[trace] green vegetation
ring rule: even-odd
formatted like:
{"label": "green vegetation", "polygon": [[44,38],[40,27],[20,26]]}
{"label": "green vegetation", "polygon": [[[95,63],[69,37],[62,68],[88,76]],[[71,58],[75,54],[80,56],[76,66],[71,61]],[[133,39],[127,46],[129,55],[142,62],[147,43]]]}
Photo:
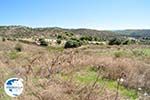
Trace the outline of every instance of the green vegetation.
{"label": "green vegetation", "polygon": [[8,53],[8,55],[10,59],[14,59],[18,58],[20,54],[16,51],[12,51]]}
{"label": "green vegetation", "polygon": [[[91,70],[92,69],[88,69],[87,71],[86,69],[84,74],[83,75],[81,71],[81,74],[77,73],[76,76],[77,81],[78,81],[85,84],[90,84],[90,83],[95,81],[97,77],[97,73],[96,72]],[[126,89],[124,86],[120,86],[119,91],[122,95],[129,97],[131,100],[135,100],[137,98],[137,94],[135,90],[130,89]],[[112,80],[104,79],[103,79],[100,77],[98,81],[98,82],[101,86],[104,85],[110,89],[111,90],[116,90],[117,84],[117,82]]]}
{"label": "green vegetation", "polygon": [[44,38],[40,38],[39,41],[41,46],[48,46],[48,44],[45,40]]}
{"label": "green vegetation", "polygon": [[131,38],[132,39],[128,38],[121,38],[117,37],[119,38],[113,38],[109,40],[109,45],[125,45],[136,44],[138,42],[136,40]]}
{"label": "green vegetation", "polygon": [[93,37],[91,36],[84,36],[80,37],[80,40],[84,41],[84,40],[88,41],[92,41],[93,39]]}
{"label": "green vegetation", "polygon": [[77,39],[70,39],[72,40],[68,40],[65,44],[64,48],[74,48],[78,47],[82,45],[81,41]]}
{"label": "green vegetation", "polygon": [[[73,75],[73,80],[75,81],[79,84],[83,84],[87,86],[95,82],[96,79],[97,81],[97,74],[98,70],[93,69],[93,67],[90,67],[89,65],[89,67],[81,69],[79,72],[74,72]],[[111,91],[117,91],[117,81],[113,80],[105,79],[101,78],[101,76],[99,76],[99,78],[97,82],[97,84],[103,87],[107,87],[107,89],[109,89]],[[136,90],[132,89],[128,89],[121,85],[119,87],[119,92],[122,96],[126,96],[127,97],[131,100],[133,100],[137,99],[138,96]],[[68,80],[69,77],[70,79],[70,77],[62,73],[58,73],[60,74],[57,74],[57,78],[58,77],[64,80]],[[99,95],[101,95],[101,90],[99,91],[100,93]]]}
{"label": "green vegetation", "polygon": [[65,35],[69,37],[71,37],[75,35],[71,32],[65,32]]}
{"label": "green vegetation", "polygon": [[122,40],[119,38],[114,38],[109,41],[109,45],[121,45]]}
{"label": "green vegetation", "polygon": [[[23,78],[24,82],[28,82],[26,87],[25,94],[19,97],[18,100],[25,99],[29,100],[32,99],[36,99],[51,100],[53,95],[58,96],[65,96],[65,100],[88,100],[84,98],[90,93],[90,98],[97,97],[95,100],[105,99],[108,98],[108,100],[114,99],[116,95],[116,91],[118,91],[118,99],[124,100],[125,99],[134,100],[139,98],[139,93],[143,96],[142,92],[146,91],[149,94],[149,71],[150,45],[143,45],[144,41],[149,41],[149,37],[134,38],[123,35],[117,35],[107,31],[100,31],[85,29],[73,29],[49,28],[43,28],[35,29],[23,27],[17,29],[9,27],[6,31],[2,26],[0,32],[4,33],[1,39],[1,40],[6,42],[0,42],[0,74],[1,79],[0,84],[1,86],[5,80],[10,77],[19,75]],[[5,95],[1,87],[0,89],[0,99],[7,100],[7,95]],[[119,84],[119,89],[117,88],[118,84],[117,79],[121,78],[125,80]],[[142,87],[142,91],[136,91],[138,87]],[[122,73],[124,73],[126,77],[121,77]],[[75,49],[64,49],[66,48],[77,48]],[[9,38],[9,42],[4,40]],[[25,36],[30,33],[33,35]],[[12,32],[11,34],[7,34],[7,32]],[[73,99],[68,99],[68,97],[72,97]],[[140,77],[142,81],[138,81]],[[98,72],[101,67],[100,73]],[[95,86],[92,85],[96,82]],[[106,96],[107,93],[110,96]],[[56,100],[60,100],[58,97]],[[2,39],[4,37],[6,39]],[[15,29],[12,31],[10,30]],[[139,40],[141,43],[140,45]]]}
{"label": "green vegetation", "polygon": [[47,50],[50,52],[56,51],[54,52],[60,51],[64,51],[64,48],[63,47],[59,47],[49,46],[48,45]]}
{"label": "green vegetation", "polygon": [[117,58],[121,57],[127,54],[125,53],[127,52],[121,51],[116,51],[115,53],[114,51],[114,56]]}
{"label": "green vegetation", "polygon": [[61,44],[61,40],[59,39],[57,39],[57,44]]}
{"label": "green vegetation", "polygon": [[61,35],[59,35],[58,34],[57,39],[63,39],[65,38]]}
{"label": "green vegetation", "polygon": [[6,94],[3,88],[0,88],[0,94],[3,95],[3,100],[12,100],[12,98]]}
{"label": "green vegetation", "polygon": [[2,40],[3,42],[7,40],[3,37]]}
{"label": "green vegetation", "polygon": [[80,39],[82,41],[104,41],[104,39],[100,38],[102,37],[90,36],[81,36]]}
{"label": "green vegetation", "polygon": [[57,40],[66,40],[71,38],[74,37],[74,34],[70,32],[63,32],[62,34],[58,34],[57,36]]}
{"label": "green vegetation", "polygon": [[132,50],[132,53],[136,56],[141,56],[150,57],[150,49],[148,48],[142,48],[140,49],[136,49]]}
{"label": "green vegetation", "polygon": [[145,30],[147,29],[143,30],[121,30],[123,31],[119,30],[121,31],[116,31],[116,33],[124,35],[126,35],[137,38],[142,37],[149,37],[150,35],[150,30]]}

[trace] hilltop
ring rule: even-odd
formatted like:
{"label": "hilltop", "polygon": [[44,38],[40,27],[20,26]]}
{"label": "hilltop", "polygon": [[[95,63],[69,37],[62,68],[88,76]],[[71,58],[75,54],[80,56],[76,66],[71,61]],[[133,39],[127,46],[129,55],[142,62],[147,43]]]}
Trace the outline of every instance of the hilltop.
{"label": "hilltop", "polygon": [[0,35],[3,36],[7,36],[22,37],[40,36],[56,36],[58,34],[62,34],[66,32],[72,33],[76,35],[84,35],[93,36],[104,37],[108,38],[109,37],[115,36],[117,35],[113,32],[109,31],[102,31],[90,29],[66,29],[57,27],[41,28],[34,28],[23,26],[0,26]]}
{"label": "hilltop", "polygon": [[24,26],[15,26],[11,25],[13,26],[0,26],[0,35],[2,36],[6,36],[23,37],[40,36],[56,36],[57,34],[61,34],[65,32],[75,33],[73,34],[77,35],[92,36],[105,37],[105,38],[118,36],[122,35],[120,36],[126,36],[138,38],[141,37],[150,37],[150,29],[136,29],[120,30],[113,31],[111,30],[102,30],[88,29],[84,28],[74,29],[69,29],[57,27],[51,27],[39,28],[35,28]]}

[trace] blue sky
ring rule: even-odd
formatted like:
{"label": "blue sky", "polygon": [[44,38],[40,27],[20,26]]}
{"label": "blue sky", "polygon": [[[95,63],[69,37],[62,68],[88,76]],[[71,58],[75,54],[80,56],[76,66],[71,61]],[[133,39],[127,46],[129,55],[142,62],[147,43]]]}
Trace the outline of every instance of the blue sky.
{"label": "blue sky", "polygon": [[120,29],[150,29],[150,0],[0,0],[0,25],[21,25],[33,27],[54,27],[73,28],[87,28],[103,30]]}

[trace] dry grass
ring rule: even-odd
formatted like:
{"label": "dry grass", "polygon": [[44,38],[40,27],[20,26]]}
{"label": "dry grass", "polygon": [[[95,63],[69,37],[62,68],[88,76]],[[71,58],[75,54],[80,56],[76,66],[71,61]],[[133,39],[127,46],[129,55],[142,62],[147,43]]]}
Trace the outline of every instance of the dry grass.
{"label": "dry grass", "polygon": [[[116,91],[112,90],[108,87],[99,84],[100,81],[99,78],[111,80],[115,82],[120,78],[122,78],[125,80],[120,85],[128,89],[133,89],[137,90],[139,88],[143,88],[141,93],[146,91],[149,92],[150,90],[150,66],[147,62],[149,58],[145,56],[142,61],[137,57],[131,57],[122,55],[115,57],[111,52],[121,50],[132,49],[136,47],[141,49],[142,47],[135,46],[124,47],[104,46],[91,46],[74,49],[61,50],[57,50],[57,48],[50,50],[46,48],[21,43],[23,48],[22,52],[16,52],[17,57],[11,58],[12,55],[11,52],[14,51],[14,47],[18,43],[16,42],[5,41],[7,42],[0,42],[0,80],[0,93],[3,88],[4,81],[11,77],[20,77],[24,79],[24,83],[25,87],[24,92],[20,97],[16,98],[16,100],[111,100],[116,98]],[[93,69],[96,73],[96,77],[91,80],[90,84],[84,84],[80,83],[75,80],[76,78],[75,73],[80,73],[82,77],[82,69],[90,68],[89,67]],[[120,93],[121,89],[117,96],[117,100],[123,100],[130,97],[125,96]],[[3,91],[0,97],[0,99],[4,100],[10,99]],[[102,52],[99,56],[98,52]],[[61,78],[58,77],[60,74]]]}

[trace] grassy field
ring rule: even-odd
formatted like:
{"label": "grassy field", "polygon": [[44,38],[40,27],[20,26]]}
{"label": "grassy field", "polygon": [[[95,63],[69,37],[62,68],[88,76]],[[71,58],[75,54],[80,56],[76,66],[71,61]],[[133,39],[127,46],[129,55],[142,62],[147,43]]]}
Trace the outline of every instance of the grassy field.
{"label": "grassy field", "polygon": [[[150,92],[150,46],[144,45],[132,45],[120,46],[98,45],[85,45],[78,48],[70,49],[65,49],[60,46],[53,46],[43,47],[30,44],[19,43],[21,45],[21,51],[16,50],[17,41],[6,41],[4,42],[0,42],[0,100],[134,100],[142,98],[141,100],[145,98],[149,99],[148,96],[143,95],[145,92],[149,94]],[[12,77],[18,77],[23,78],[24,82],[24,90],[22,95],[16,98],[11,98],[5,94],[3,85],[6,80]],[[118,81],[119,79],[123,79],[123,82]],[[137,90],[142,87],[141,91]]]}

